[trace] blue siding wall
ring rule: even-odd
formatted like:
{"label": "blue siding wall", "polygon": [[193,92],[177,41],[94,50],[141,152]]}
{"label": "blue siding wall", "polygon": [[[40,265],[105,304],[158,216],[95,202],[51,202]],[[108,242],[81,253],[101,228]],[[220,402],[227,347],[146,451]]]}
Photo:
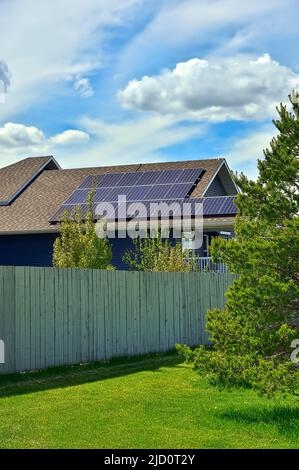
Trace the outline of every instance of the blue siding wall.
{"label": "blue siding wall", "polygon": [[[35,234],[33,235],[6,235],[0,236],[0,265],[13,266],[38,266],[43,267],[52,266],[53,248],[53,244],[58,234]],[[116,269],[128,269],[127,265],[123,263],[122,259],[124,252],[128,249],[133,248],[133,241],[129,238],[124,239],[116,239],[110,240],[112,246],[113,254],[112,262]]]}
{"label": "blue siding wall", "polygon": [[54,241],[57,235],[55,234],[36,234],[32,235],[8,235],[0,236],[0,265],[27,266],[42,266],[40,267],[52,266],[53,246]]}
{"label": "blue siding wall", "polygon": [[[53,244],[58,234],[36,234],[34,235],[8,235],[0,236],[0,265],[13,266],[38,266],[43,267],[52,266],[53,248]],[[118,270],[127,270],[128,266],[121,260],[126,250],[133,248],[133,240],[128,237],[124,239],[110,239],[113,254],[112,263]],[[203,256],[203,250],[202,248],[196,251],[198,256]],[[210,235],[215,236],[216,232],[211,232]],[[175,243],[175,239],[171,239],[171,243]]]}
{"label": "blue siding wall", "polygon": [[110,243],[112,247],[112,265],[118,270],[128,270],[128,265],[123,262],[122,259],[126,250],[134,248],[133,241],[131,238],[128,237],[123,239],[121,238],[110,239]]}
{"label": "blue siding wall", "polygon": [[210,196],[225,196],[226,194],[226,192],[220,180],[219,176],[216,176],[205,194],[206,197]]}

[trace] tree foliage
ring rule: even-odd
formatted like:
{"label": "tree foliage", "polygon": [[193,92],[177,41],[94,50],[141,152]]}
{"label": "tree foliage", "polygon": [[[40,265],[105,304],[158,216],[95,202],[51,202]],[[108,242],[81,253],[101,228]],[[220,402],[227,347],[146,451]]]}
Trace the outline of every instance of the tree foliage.
{"label": "tree foliage", "polygon": [[171,244],[169,238],[163,238],[160,231],[158,232],[155,237],[141,238],[134,239],[134,250],[127,250],[122,260],[129,265],[129,269],[135,271],[168,272],[188,272],[196,270],[196,265],[190,258],[190,261],[182,249],[181,243]]}
{"label": "tree foliage", "polygon": [[102,269],[113,269],[111,265],[112,251],[109,242],[106,238],[100,238],[97,236],[93,210],[93,199],[94,195],[92,191],[88,198],[88,209],[85,219],[83,220],[81,208],[78,205],[72,213],[64,212],[63,220],[60,224],[60,234],[54,243],[53,266],[61,268],[79,268]]}
{"label": "tree foliage", "polygon": [[238,215],[235,224],[235,238],[227,241],[219,238],[214,239],[211,249],[214,261],[222,261],[227,264],[231,272],[240,275],[228,291],[225,309],[208,311],[207,326],[213,345],[211,350],[201,347],[193,351],[185,347],[181,348],[181,352],[186,355],[200,373],[206,375],[215,383],[226,385],[241,385],[250,386],[270,396],[282,393],[295,392],[297,385],[297,367],[290,360],[292,339],[299,338],[299,223],[298,215],[299,191],[299,122],[298,109],[295,102],[294,112],[289,111],[283,104],[277,110],[280,118],[274,121],[279,134],[272,140],[268,149],[264,151],[264,159],[258,161],[259,176],[256,181],[251,181],[244,175],[236,175],[236,181],[241,191],[237,198]]}

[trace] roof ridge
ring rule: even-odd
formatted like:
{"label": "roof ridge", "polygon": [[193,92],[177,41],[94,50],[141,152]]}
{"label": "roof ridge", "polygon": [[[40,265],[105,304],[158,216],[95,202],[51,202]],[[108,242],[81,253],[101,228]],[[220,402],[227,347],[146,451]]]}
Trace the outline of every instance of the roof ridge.
{"label": "roof ridge", "polygon": [[64,168],[62,169],[63,171],[68,170],[87,170],[91,169],[102,168],[125,167],[129,166],[140,167],[154,165],[159,165],[176,164],[178,163],[183,164],[188,163],[188,164],[193,162],[195,163],[209,161],[214,161],[218,160],[221,161],[225,160],[225,157],[213,157],[209,158],[194,159],[184,160],[168,160],[156,162],[157,161],[150,162],[146,162],[128,163],[112,165],[105,165],[85,167],[80,167]]}

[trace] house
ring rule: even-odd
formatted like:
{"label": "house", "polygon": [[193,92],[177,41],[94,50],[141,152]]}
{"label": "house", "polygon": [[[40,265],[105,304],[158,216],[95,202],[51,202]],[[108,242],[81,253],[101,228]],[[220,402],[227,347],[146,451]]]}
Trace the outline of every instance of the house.
{"label": "house", "polygon": [[[104,178],[104,175],[114,175],[114,180],[121,178],[141,179],[145,176],[149,182],[159,173],[172,182],[172,175],[180,178],[184,169],[184,175],[193,175],[194,180],[188,182],[184,200],[195,201],[204,201],[203,227],[204,231],[204,243],[196,254],[205,260],[209,260],[209,246],[211,238],[216,235],[228,236],[233,233],[233,224],[236,211],[233,202],[237,189],[232,178],[225,158],[158,163],[138,164],[117,166],[70,169],[62,169],[55,159],[50,156],[28,158],[0,169],[0,265],[52,266],[53,244],[59,232],[58,217],[55,217],[63,207],[69,207],[70,203],[82,188],[86,190],[84,183],[93,178]],[[113,251],[113,264],[119,269],[125,269],[122,259],[124,251],[132,245],[132,240],[127,237],[111,240]],[[184,185],[171,183],[167,188],[163,185],[169,201],[177,199],[178,190],[177,186],[184,190]],[[152,184],[146,188],[153,195]],[[107,194],[106,187],[103,194]],[[204,210],[206,203],[208,210]]]}

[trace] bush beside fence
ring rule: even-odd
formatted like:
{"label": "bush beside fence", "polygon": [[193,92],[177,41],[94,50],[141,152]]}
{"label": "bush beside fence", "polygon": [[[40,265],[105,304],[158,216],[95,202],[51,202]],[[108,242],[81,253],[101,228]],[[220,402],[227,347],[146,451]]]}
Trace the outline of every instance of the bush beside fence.
{"label": "bush beside fence", "polygon": [[205,331],[205,313],[208,308],[223,307],[225,299],[225,292],[235,277],[229,274],[197,273],[160,273],[66,269],[19,267],[0,267],[0,338],[5,344],[5,363],[0,365],[0,373],[10,373],[18,371],[33,370],[54,366],[104,360],[114,357],[129,356],[171,350],[177,342],[194,345],[207,343],[207,335]]}

